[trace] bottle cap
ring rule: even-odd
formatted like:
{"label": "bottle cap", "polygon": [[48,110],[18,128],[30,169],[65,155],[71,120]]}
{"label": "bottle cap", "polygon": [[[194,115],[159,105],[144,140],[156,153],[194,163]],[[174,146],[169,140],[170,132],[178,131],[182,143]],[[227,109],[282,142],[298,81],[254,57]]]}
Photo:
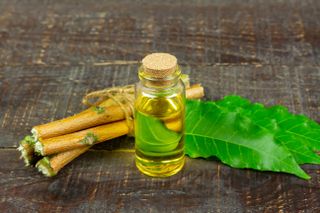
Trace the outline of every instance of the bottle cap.
{"label": "bottle cap", "polygon": [[164,78],[174,73],[177,67],[177,58],[174,56],[170,54],[166,53],[153,53],[144,57],[142,61],[142,65],[145,73],[153,77],[154,78]]}

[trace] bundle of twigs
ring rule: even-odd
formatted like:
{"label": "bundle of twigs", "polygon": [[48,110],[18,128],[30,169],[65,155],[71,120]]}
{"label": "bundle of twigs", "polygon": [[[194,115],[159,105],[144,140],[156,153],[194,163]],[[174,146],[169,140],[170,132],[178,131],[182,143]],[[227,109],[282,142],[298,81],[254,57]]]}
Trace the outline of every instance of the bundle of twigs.
{"label": "bundle of twigs", "polygon": [[[96,97],[100,97],[98,101],[87,109],[79,113],[69,117],[33,127],[31,131],[32,135],[26,136],[20,143],[18,149],[21,153],[21,157],[27,166],[36,166],[39,171],[47,176],[54,176],[66,165],[83,153],[87,151],[92,145],[125,135],[131,132],[133,128],[133,124],[130,120],[133,114],[134,86],[126,86],[90,93],[84,101],[88,105],[88,98]],[[189,99],[197,99],[204,96],[204,92],[203,87],[199,84],[189,86],[188,78],[185,78],[186,90],[186,97]]]}

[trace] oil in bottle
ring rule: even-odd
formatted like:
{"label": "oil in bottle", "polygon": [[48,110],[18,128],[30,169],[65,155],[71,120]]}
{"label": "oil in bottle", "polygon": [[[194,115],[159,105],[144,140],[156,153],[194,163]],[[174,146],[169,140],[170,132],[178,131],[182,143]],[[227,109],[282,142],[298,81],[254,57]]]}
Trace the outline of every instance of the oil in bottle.
{"label": "oil in bottle", "polygon": [[181,73],[176,57],[166,53],[154,53],[146,56],[142,61],[142,65],[139,69],[139,75],[140,81],[136,87],[135,114],[135,159],[137,168],[143,173],[150,176],[163,177],[174,175],[182,169],[184,164],[184,124],[185,102],[185,89],[180,77]]}

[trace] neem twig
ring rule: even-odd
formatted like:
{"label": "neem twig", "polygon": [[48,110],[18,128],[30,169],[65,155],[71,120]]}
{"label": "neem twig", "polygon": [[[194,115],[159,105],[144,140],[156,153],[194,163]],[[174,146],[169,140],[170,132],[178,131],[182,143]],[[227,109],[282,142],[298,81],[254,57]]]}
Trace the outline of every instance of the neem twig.
{"label": "neem twig", "polygon": [[80,155],[85,152],[91,147],[89,146],[85,147],[84,147],[66,151],[58,154],[51,157],[47,156],[48,157],[44,157],[39,161],[37,162],[36,166],[39,172],[40,172],[46,176],[50,177],[55,175],[66,165]]}
{"label": "neem twig", "polygon": [[129,129],[126,120],[115,122],[95,127],[77,132],[72,133],[47,139],[40,139],[36,142],[35,147],[35,152],[43,156],[50,155],[78,148],[85,147],[124,135],[128,134]]}

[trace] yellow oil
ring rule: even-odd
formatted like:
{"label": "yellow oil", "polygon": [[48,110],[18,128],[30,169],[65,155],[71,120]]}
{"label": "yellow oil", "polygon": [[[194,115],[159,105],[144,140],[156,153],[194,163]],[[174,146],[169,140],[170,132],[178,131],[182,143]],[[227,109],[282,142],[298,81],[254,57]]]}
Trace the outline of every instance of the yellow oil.
{"label": "yellow oil", "polygon": [[142,93],[136,97],[135,106],[135,134],[136,166],[141,172],[147,175],[157,177],[165,177],[173,175],[180,171],[184,165],[184,102],[184,94],[173,94],[169,96],[152,96]]}

